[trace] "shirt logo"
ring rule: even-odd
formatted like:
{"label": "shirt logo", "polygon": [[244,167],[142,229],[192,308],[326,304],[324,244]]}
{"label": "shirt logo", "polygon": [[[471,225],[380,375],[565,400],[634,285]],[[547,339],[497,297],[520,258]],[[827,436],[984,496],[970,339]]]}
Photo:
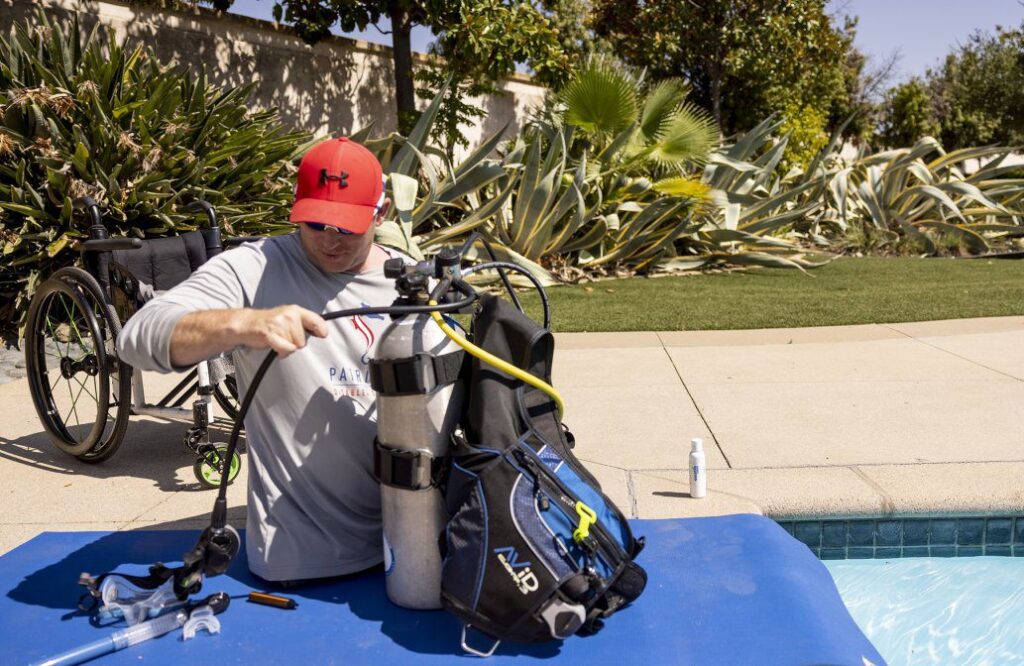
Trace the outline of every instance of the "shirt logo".
{"label": "shirt logo", "polygon": [[[355,316],[350,320],[357,331],[360,333],[364,340],[364,350],[361,356],[361,362],[366,366],[369,362],[369,354],[375,340],[375,334],[373,330],[365,320],[363,316]],[[379,314],[364,315],[366,319],[375,319],[383,321],[385,316]],[[371,307],[365,303],[361,303],[362,309]]]}
{"label": "shirt logo", "polygon": [[[369,384],[370,378],[368,366],[373,345],[376,339],[376,335],[373,329],[366,320],[371,319],[385,321],[385,316],[378,314],[365,315],[352,317],[349,321],[362,338],[362,352],[360,356],[361,367],[340,367],[332,366],[328,367],[329,381],[335,397],[348,396],[370,396],[375,394]],[[361,307],[366,308],[371,307],[365,303],[361,303]]]}

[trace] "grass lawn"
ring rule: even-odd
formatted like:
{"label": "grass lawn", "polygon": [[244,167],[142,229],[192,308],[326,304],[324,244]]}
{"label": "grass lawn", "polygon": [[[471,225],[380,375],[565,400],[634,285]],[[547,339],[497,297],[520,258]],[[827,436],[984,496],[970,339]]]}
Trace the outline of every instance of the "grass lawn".
{"label": "grass lawn", "polygon": [[[796,270],[754,269],[744,272],[614,280],[550,288],[553,329],[557,332],[747,329],[919,321],[990,316],[1024,315],[1024,260],[973,260],[898,258],[841,258],[806,275]],[[531,315],[539,312],[539,299],[531,294],[523,299]]]}

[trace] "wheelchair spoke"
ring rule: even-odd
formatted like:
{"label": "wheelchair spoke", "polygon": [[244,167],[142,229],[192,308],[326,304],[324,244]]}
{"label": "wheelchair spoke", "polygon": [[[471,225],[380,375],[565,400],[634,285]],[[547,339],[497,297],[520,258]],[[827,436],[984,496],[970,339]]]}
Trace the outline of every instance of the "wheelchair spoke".
{"label": "wheelchair spoke", "polygon": [[[81,427],[80,419],[76,408],[78,396],[81,392],[81,389],[78,395],[73,395],[70,410],[68,413],[68,417],[74,414],[76,426]],[[71,384],[70,380],[66,380],[69,391],[69,395],[73,394],[74,390]],[[68,418],[61,419],[66,423],[68,422]]]}
{"label": "wheelchair spoke", "polygon": [[[62,358],[66,354],[62,354],[59,346],[60,342],[56,330],[54,329],[54,325],[50,317],[49,313],[47,313],[46,320],[47,329],[49,333],[50,339],[57,351],[56,352],[58,358]],[[60,299],[62,296],[58,296]],[[45,345],[45,338],[44,343]]]}
{"label": "wheelchair spoke", "polygon": [[[46,331],[42,333],[40,343],[44,350],[44,360],[53,358],[55,362],[51,368],[49,361],[46,362],[45,369],[47,373],[54,369],[60,369],[60,362],[63,357],[59,344],[59,340],[49,313],[46,314],[45,321]],[[53,385],[51,383],[50,388],[52,394]]]}
{"label": "wheelchair spoke", "polygon": [[80,380],[78,380],[76,375],[75,380],[79,384],[81,388],[79,394],[79,396],[83,390],[91,398],[98,403],[98,388],[96,385],[97,378],[93,377],[93,387],[95,394],[89,390],[85,383]]}
{"label": "wheelchair spoke", "polygon": [[[80,354],[75,360],[80,361],[90,354],[92,347],[83,338],[79,327],[79,323],[73,313],[78,311],[78,307],[72,302],[70,311],[67,304],[62,297],[62,303],[68,318],[69,333],[74,335],[74,340]],[[72,341],[69,335],[68,346],[69,356]]]}
{"label": "wheelchair spoke", "polygon": [[[61,357],[59,353],[53,352],[47,349],[46,354],[46,358],[55,360],[53,366],[50,366],[48,361],[45,368],[48,374],[54,368],[59,368],[60,364]],[[45,339],[44,342],[45,345]]]}
{"label": "wheelchair spoke", "polygon": [[[54,333],[54,337],[55,341],[58,345],[62,342],[66,345],[63,354],[64,356],[70,358],[72,354],[72,341],[70,336],[71,328],[71,324],[66,324],[68,328],[67,332],[62,333],[60,330],[60,323]],[[70,321],[72,316],[69,310],[68,304],[65,300],[66,296],[62,294],[58,296],[67,316]],[[75,358],[76,362],[82,358]],[[65,339],[61,342],[62,335]],[[74,307],[72,303],[72,308]]]}
{"label": "wheelchair spoke", "polygon": [[[64,307],[65,314],[67,315],[68,321],[69,333],[72,326],[73,326],[74,318],[70,310],[63,294],[61,294],[60,297],[61,303]],[[75,308],[73,302],[71,308]]]}
{"label": "wheelchair spoke", "polygon": [[[61,420],[68,424],[68,417],[75,416],[75,425],[82,428],[81,417],[77,409],[78,402],[83,392],[92,397],[94,401],[98,402],[95,395],[89,390],[85,383],[75,377],[75,381],[79,387],[76,393],[70,379],[66,380],[68,387],[68,393],[71,400],[71,404],[67,416]],[[98,389],[95,385],[96,379],[93,378],[95,394],[98,394]],[[96,416],[97,420],[101,416],[97,412]]]}

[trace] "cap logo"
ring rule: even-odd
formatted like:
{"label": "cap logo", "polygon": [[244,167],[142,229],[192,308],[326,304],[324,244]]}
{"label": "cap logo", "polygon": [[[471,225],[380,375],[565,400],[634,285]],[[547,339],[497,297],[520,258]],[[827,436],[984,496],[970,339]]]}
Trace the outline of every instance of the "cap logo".
{"label": "cap logo", "polygon": [[326,185],[330,181],[334,180],[338,181],[340,189],[348,186],[347,180],[350,175],[346,172],[341,170],[340,175],[329,175],[327,169],[325,168],[320,170],[320,186]]}

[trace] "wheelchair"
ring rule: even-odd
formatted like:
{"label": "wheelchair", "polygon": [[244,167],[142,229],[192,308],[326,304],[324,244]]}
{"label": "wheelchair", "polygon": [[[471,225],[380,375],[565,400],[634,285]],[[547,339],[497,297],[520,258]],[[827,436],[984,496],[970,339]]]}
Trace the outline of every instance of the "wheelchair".
{"label": "wheelchair", "polygon": [[203,263],[229,247],[255,238],[241,237],[222,242],[215,209],[202,199],[188,204],[186,211],[206,217],[201,228],[172,237],[150,239],[112,238],[102,223],[97,203],[87,196],[74,200],[74,210],[87,210],[92,222],[88,239],[80,244],[83,267],[61,267],[38,287],[29,308],[25,333],[26,368],[33,403],[47,435],[60,450],[86,463],[100,463],[112,457],[122,444],[130,415],[145,415],[191,423],[184,436],[185,445],[196,457],[192,470],[200,484],[216,488],[225,473],[231,483],[241,468],[238,454],[226,461],[226,447],[211,444],[209,434],[212,401],[216,403],[231,421],[238,417],[238,396],[229,356],[199,363],[172,390],[155,404],[147,403],[141,374],[117,357],[116,340],[125,321],[150,298],[181,283]]}

